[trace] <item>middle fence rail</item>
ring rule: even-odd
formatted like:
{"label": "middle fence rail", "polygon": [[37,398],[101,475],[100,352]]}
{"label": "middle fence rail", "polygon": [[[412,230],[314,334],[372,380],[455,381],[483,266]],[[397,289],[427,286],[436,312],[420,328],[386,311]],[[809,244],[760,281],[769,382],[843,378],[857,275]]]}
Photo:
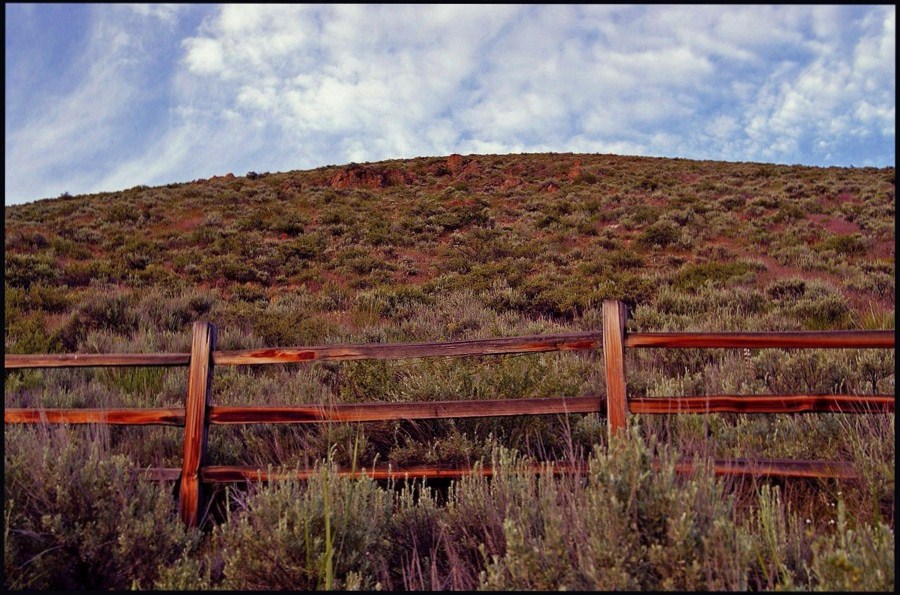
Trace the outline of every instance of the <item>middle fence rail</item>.
{"label": "middle fence rail", "polygon": [[[895,348],[894,331],[833,331],[740,333],[626,333],[627,306],[619,300],[603,303],[603,331],[445,342],[396,344],[371,344],[216,351],[216,327],[208,322],[193,323],[192,353],[5,355],[5,369],[78,367],[164,366],[188,367],[188,388],[185,408],[101,409],[4,409],[5,424],[80,424],[185,426],[182,468],[146,468],[139,471],[148,478],[179,481],[179,509],[183,521],[190,526],[199,525],[205,483],[270,480],[286,477],[307,478],[313,471],[271,471],[249,466],[216,466],[206,464],[206,443],[210,424],[303,423],[352,422],[583,413],[606,413],[610,439],[627,425],[627,414],[729,413],[894,413],[895,395],[714,395],[699,397],[628,398],[625,368],[625,349],[633,348]],[[215,366],[279,364],[304,362],[536,353],[603,349],[607,395],[593,396],[403,403],[370,403],[300,406],[216,406],[210,401]],[[857,474],[848,462],[731,459],[713,461],[714,472],[720,475],[853,478]],[[386,479],[423,478],[457,478],[474,473],[492,475],[492,469],[433,465],[404,468],[383,467],[339,472],[343,475]],[[584,465],[558,463],[534,465],[534,473],[584,473]],[[677,470],[687,472],[694,468],[691,459],[680,460]]]}

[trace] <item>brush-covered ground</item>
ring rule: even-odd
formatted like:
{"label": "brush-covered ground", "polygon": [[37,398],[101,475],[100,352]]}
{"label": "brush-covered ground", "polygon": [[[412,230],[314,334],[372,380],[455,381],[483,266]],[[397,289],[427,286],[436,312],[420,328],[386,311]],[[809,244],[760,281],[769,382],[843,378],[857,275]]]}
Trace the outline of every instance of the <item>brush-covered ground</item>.
{"label": "brush-covered ground", "polygon": [[[895,274],[894,168],[827,168],[598,155],[544,154],[426,158],[204,180],[40,201],[5,209],[5,349],[7,353],[189,352],[191,321],[205,319],[219,326],[219,349],[349,343],[437,341],[600,329],[601,301],[621,298],[631,306],[628,331],[748,331],[894,328]],[[180,467],[181,428],[5,427],[4,559],[6,588],[455,589],[892,589],[894,585],[894,415],[736,415],[630,416],[631,433],[609,446],[602,415],[574,415],[352,424],[215,426],[209,433],[209,463],[321,469],[312,481],[216,487],[209,522],[198,531],[185,531],[175,516],[173,485],[133,479],[133,467]],[[384,402],[604,395],[601,353],[569,353],[216,368],[212,400],[219,405]],[[629,393],[638,396],[789,393],[894,394],[894,350],[689,350],[627,351]],[[187,380],[184,368],[7,370],[5,407],[182,407]],[[672,465],[682,456],[843,460],[854,462],[861,480],[722,480],[707,470],[676,476]],[[444,486],[338,479],[333,468],[389,463],[399,466],[437,462],[496,466],[495,479],[467,478]],[[533,476],[524,471],[525,461],[589,461],[588,477]]]}

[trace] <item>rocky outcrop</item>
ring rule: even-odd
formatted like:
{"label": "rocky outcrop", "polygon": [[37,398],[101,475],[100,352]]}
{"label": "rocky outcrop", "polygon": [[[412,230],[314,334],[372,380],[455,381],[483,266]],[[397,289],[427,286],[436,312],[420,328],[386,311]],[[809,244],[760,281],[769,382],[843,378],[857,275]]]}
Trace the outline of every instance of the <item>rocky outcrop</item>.
{"label": "rocky outcrop", "polygon": [[356,188],[363,188],[378,189],[396,185],[413,183],[416,179],[415,175],[408,171],[392,168],[378,168],[359,165],[350,165],[338,171],[330,180],[330,186],[337,189]]}
{"label": "rocky outcrop", "polygon": [[574,181],[578,179],[583,173],[580,160],[576,160],[573,166],[567,174],[568,181]]}
{"label": "rocky outcrop", "polygon": [[508,190],[519,186],[523,184],[523,180],[518,177],[515,176],[504,179],[500,186],[500,190]]}
{"label": "rocky outcrop", "polygon": [[451,175],[456,175],[460,173],[463,169],[464,161],[462,156],[458,154],[451,154],[447,159],[447,167],[449,170]]}

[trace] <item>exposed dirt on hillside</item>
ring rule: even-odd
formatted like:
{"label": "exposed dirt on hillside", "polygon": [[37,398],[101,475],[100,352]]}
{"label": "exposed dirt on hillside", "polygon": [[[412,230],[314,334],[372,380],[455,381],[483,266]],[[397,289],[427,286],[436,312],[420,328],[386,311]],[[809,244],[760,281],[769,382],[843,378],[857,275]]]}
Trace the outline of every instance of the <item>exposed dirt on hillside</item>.
{"label": "exposed dirt on hillside", "polygon": [[839,284],[840,278],[836,275],[821,271],[810,271],[788,266],[781,265],[773,258],[765,254],[755,255],[754,259],[759,261],[766,265],[766,270],[759,273],[756,279],[764,286],[774,281],[788,279],[818,280],[831,284]]}
{"label": "exposed dirt on hillside", "polygon": [[832,233],[839,235],[848,235],[860,231],[860,226],[841,217],[833,217],[828,215],[818,214],[812,214],[807,217],[808,220],[822,227]]}
{"label": "exposed dirt on hillside", "polygon": [[189,212],[185,213],[183,217],[179,220],[173,223],[169,223],[164,226],[181,231],[189,231],[199,226],[204,221],[205,217],[204,213],[199,210]]}
{"label": "exposed dirt on hillside", "polygon": [[337,189],[358,188],[380,189],[403,184],[410,184],[416,181],[416,175],[409,171],[393,168],[383,168],[352,165],[338,171],[330,180],[330,186]]}

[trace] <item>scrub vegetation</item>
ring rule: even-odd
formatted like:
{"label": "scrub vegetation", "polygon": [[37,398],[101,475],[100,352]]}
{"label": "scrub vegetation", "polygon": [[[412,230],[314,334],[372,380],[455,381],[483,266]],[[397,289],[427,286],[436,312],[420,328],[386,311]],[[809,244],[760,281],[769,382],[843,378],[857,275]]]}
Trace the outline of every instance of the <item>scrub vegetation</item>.
{"label": "scrub vegetation", "polygon": [[[419,342],[600,330],[602,301],[617,298],[630,304],[629,331],[774,331],[894,328],[895,274],[894,168],[829,168],[598,155],[538,154],[435,157],[236,176],[39,201],[5,208],[5,353],[190,352],[190,323],[207,319],[219,327],[218,349],[382,342]],[[732,589],[891,590],[894,585],[894,415],[714,415],[629,416],[630,433],[609,445],[602,415],[565,416],[294,425],[214,426],[209,435],[209,464],[318,469],[311,480],[217,486],[206,525],[186,531],[177,519],[173,484],[135,478],[134,467],[181,467],[182,431],[171,427],[6,426],[4,438],[4,586],[13,589]],[[212,402],[221,405],[387,402],[604,395],[600,353],[543,354],[215,368]],[[636,396],[792,393],[823,394],[894,394],[894,350],[679,349],[627,351],[629,393]],[[5,407],[183,407],[187,378],[183,368],[7,370]],[[702,464],[692,475],[675,474],[674,465],[684,455],[700,461],[730,457],[849,460],[861,474],[858,480],[724,479]],[[336,468],[440,463],[495,466],[497,476],[438,483],[352,480],[336,476]],[[587,463],[587,477],[531,475],[529,463],[550,460]]]}

